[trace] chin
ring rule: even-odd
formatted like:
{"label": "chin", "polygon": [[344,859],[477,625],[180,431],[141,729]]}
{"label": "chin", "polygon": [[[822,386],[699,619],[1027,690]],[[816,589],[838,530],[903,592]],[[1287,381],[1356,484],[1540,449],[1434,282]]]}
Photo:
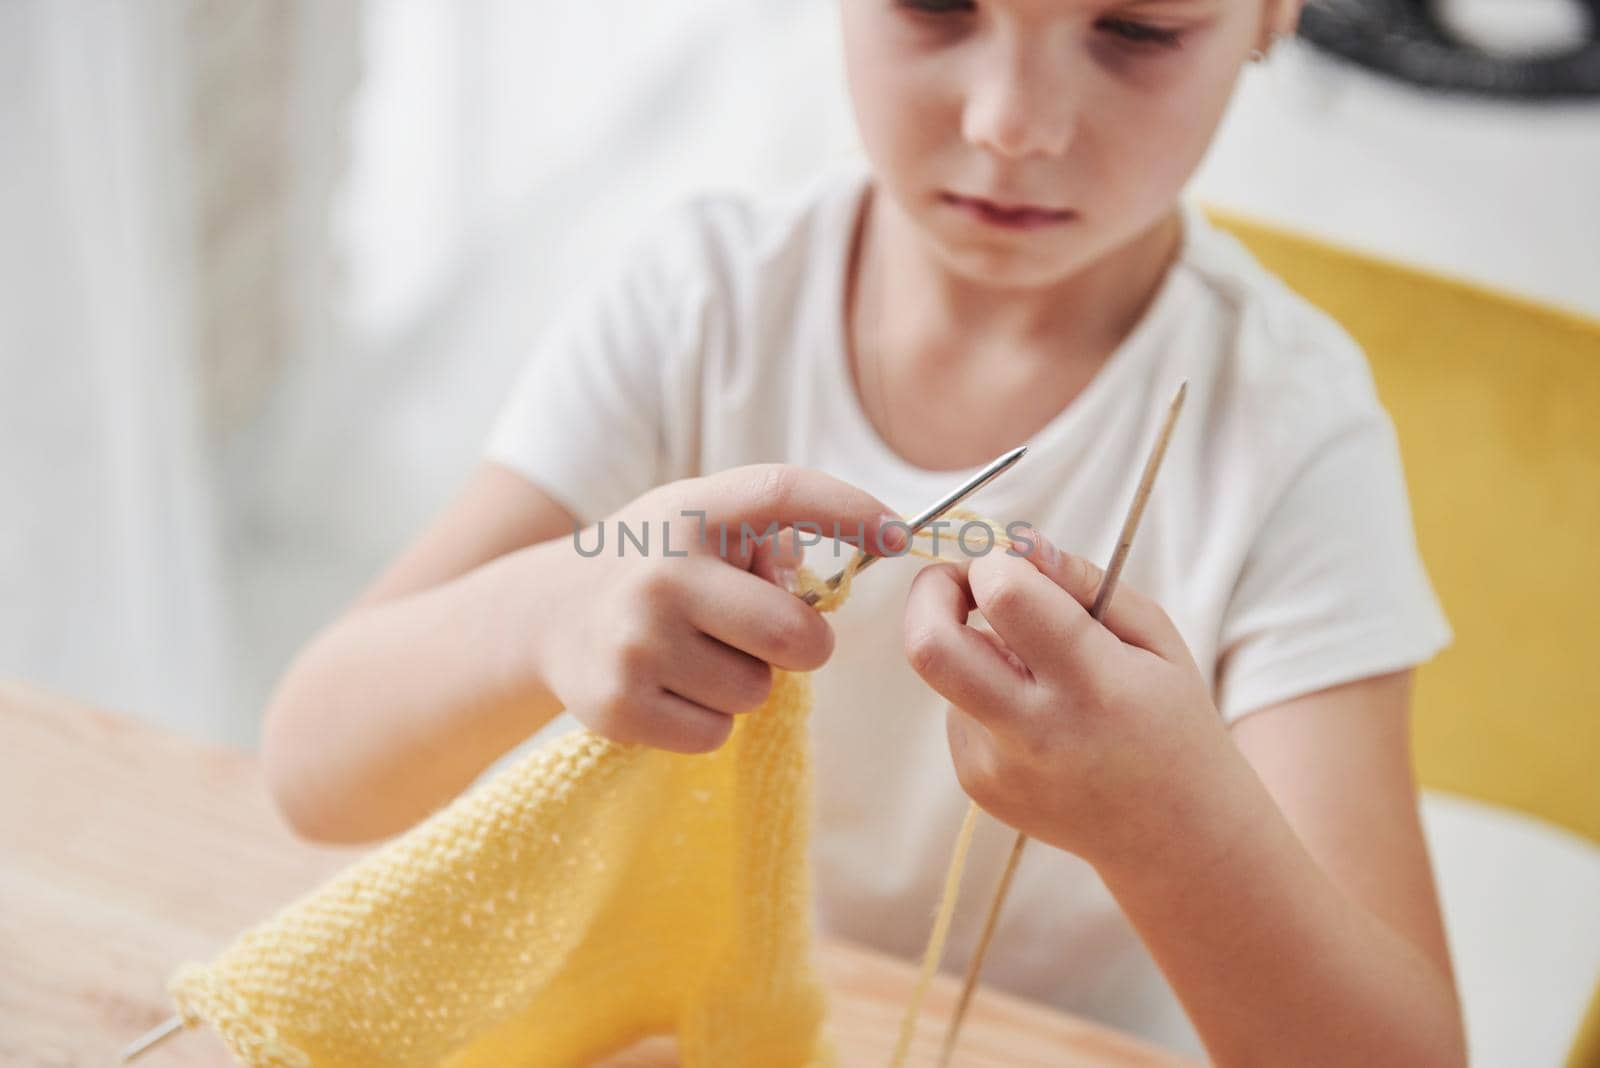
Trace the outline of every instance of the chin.
{"label": "chin", "polygon": [[1056,284],[1080,271],[1089,261],[1088,249],[1064,247],[1059,237],[1049,241],[1037,241],[1030,247],[1027,240],[976,241],[968,237],[953,237],[947,234],[933,234],[932,244],[939,258],[949,270],[968,281],[995,289],[1040,289]]}

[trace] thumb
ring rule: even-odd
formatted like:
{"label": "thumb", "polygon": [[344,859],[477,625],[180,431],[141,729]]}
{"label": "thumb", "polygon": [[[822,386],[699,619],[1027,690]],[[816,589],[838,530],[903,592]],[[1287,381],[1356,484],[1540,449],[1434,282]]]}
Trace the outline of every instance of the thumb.
{"label": "thumb", "polygon": [[[1119,579],[1099,622],[1124,642],[1146,649],[1169,661],[1180,661],[1191,658],[1186,644],[1161,605]],[[1019,528],[1012,537],[1013,551],[1027,557],[1039,571],[1073,596],[1086,611],[1092,610],[1105,578],[1105,570],[1084,558],[1061,550],[1030,525]]]}

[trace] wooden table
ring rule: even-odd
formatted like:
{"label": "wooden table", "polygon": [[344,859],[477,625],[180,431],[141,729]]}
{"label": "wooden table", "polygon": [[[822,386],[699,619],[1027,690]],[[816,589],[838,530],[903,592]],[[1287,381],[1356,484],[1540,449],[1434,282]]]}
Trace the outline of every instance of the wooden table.
{"label": "wooden table", "polygon": [[[311,846],[294,838],[272,809],[250,754],[207,746],[16,684],[0,682],[0,1063],[11,1068],[71,1068],[112,1065],[123,1045],[171,1013],[163,982],[177,964],[212,957],[240,931],[350,862],[361,850]],[[964,1066],[1144,1066],[1169,1068],[1190,1062],[1112,1031],[985,990],[974,1001],[955,1062]],[[826,941],[818,948],[824,979],[832,994],[832,1026],[845,1067],[886,1065],[916,973],[910,965],[857,947]],[[207,1031],[191,1029],[140,1058],[140,1068],[233,1064],[220,1042]],[[941,975],[926,1001],[911,1063],[932,1065],[959,984]],[[609,1063],[637,1068],[674,1064],[669,1043],[655,1043]]]}

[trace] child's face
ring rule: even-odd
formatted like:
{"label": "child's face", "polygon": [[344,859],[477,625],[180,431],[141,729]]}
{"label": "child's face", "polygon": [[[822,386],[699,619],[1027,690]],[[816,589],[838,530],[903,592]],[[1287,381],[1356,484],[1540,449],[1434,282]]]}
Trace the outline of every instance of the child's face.
{"label": "child's face", "polygon": [[[992,285],[1041,286],[1064,278],[1145,232],[1167,216],[1210,140],[1251,49],[1265,45],[1269,29],[1288,27],[1299,0],[841,0],[846,69],[862,144],[882,185],[948,266],[963,276]],[[1057,221],[1022,228],[991,223],[949,198],[951,194],[1067,212]]]}

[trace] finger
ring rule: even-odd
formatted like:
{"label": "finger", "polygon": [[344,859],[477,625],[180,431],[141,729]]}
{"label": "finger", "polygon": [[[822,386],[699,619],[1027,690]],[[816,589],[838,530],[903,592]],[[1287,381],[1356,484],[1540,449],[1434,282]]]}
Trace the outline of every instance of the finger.
{"label": "finger", "polygon": [[730,554],[745,529],[757,535],[776,523],[777,527],[798,527],[843,541],[847,538],[872,555],[892,555],[904,549],[907,528],[893,509],[864,491],[844,481],[812,469],[789,464],[756,464],[737,467],[685,482],[678,502],[684,511],[704,511],[707,542],[721,547],[724,531]]}
{"label": "finger", "polygon": [[696,704],[717,712],[735,715],[755,710],[765,701],[772,688],[772,669],[767,663],[700,632],[695,632],[683,648],[677,650],[662,670],[662,681],[664,688]]}
{"label": "finger", "polygon": [[1024,703],[1026,687],[1033,681],[1016,658],[1008,658],[990,637],[966,624],[973,602],[957,567],[940,563],[923,569],[914,577],[906,602],[903,631],[905,656],[915,671],[937,692],[985,724],[997,724],[1009,718]]}
{"label": "finger", "polygon": [[995,633],[978,626],[969,627],[982,639],[990,644],[998,655],[1009,664],[1019,675],[1031,678],[1032,674],[1026,663],[1001,640]]}
{"label": "finger", "polygon": [[805,560],[805,548],[798,531],[791,527],[783,527],[780,532],[780,536],[771,541],[771,558],[776,566],[792,568],[800,566]]}
{"label": "finger", "polygon": [[788,527],[780,529],[774,537],[758,539],[749,568],[750,572],[784,589],[793,589],[793,580],[796,568],[804,562],[804,553],[796,531]]}
{"label": "finger", "polygon": [[687,621],[704,634],[765,663],[791,671],[812,671],[824,665],[833,650],[833,631],[823,615],[789,592],[714,558],[692,572],[688,580],[692,591],[686,606]]}
{"label": "finger", "polygon": [[756,541],[747,569],[750,573],[776,585],[784,585],[778,573],[778,565],[775,559],[777,544],[781,539],[781,534],[772,538],[761,538]]}
{"label": "finger", "polygon": [[988,796],[989,789],[999,776],[995,742],[992,732],[980,721],[952,703],[946,707],[947,739],[958,780],[963,790],[981,805]]}
{"label": "finger", "polygon": [[[1189,656],[1187,646],[1162,606],[1119,579],[1105,607],[1101,623],[1121,640],[1152,652],[1168,660]],[[1087,611],[1092,609],[1105,577],[1103,569],[1081,556],[1061,550],[1039,531],[1030,527],[1021,531],[1016,550],[1023,553],[1039,572],[1068,593]]]}
{"label": "finger", "polygon": [[1080,603],[1026,560],[1002,552],[973,558],[967,572],[975,602],[1002,642],[1023,660],[1033,674],[1059,677],[1072,663],[1089,670],[1118,648],[1116,636],[1092,619]]}
{"label": "finger", "polygon": [[664,689],[657,689],[640,699],[636,712],[605,733],[613,740],[627,744],[638,744],[669,751],[690,754],[706,753],[719,748],[731,734],[734,724],[733,716],[711,710]]}

